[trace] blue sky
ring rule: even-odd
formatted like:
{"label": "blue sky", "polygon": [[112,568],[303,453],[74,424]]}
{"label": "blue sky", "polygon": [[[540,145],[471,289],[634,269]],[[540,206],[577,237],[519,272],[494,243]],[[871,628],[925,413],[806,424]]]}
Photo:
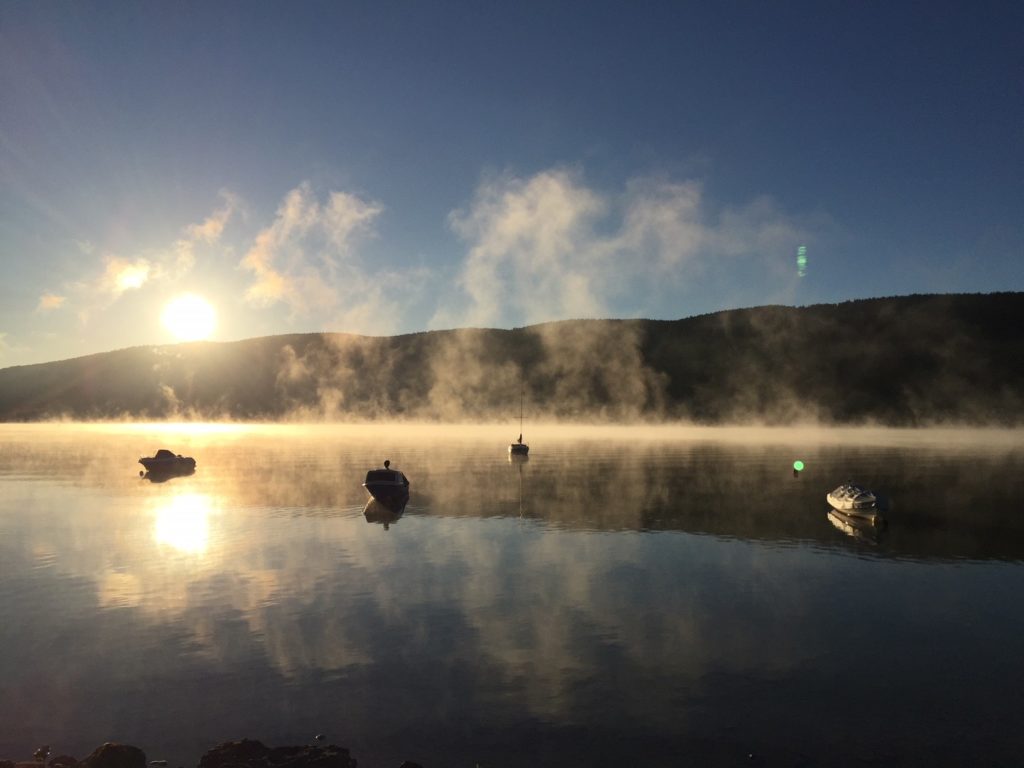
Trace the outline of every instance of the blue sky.
{"label": "blue sky", "polygon": [[[1017,3],[673,3],[305,2],[105,3],[40,1],[0,3],[0,368],[177,339],[160,320],[166,303],[185,293],[199,295],[216,310],[215,340],[321,330],[387,334],[463,326],[509,327],[572,317],[679,317],[771,302],[796,305],[911,293],[1024,290],[1024,7]],[[798,275],[796,254],[807,248],[807,274]]]}

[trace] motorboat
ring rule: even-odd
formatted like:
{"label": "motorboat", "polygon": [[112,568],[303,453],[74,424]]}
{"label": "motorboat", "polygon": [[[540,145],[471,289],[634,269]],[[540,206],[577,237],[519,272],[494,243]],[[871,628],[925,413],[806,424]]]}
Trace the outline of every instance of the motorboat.
{"label": "motorboat", "polygon": [[827,501],[832,508],[849,516],[872,519],[879,516],[878,499],[873,492],[852,483],[846,483],[838,487],[826,495]]}
{"label": "motorboat", "polygon": [[401,471],[390,468],[390,460],[385,460],[383,469],[373,469],[368,471],[363,486],[371,497],[385,504],[392,504],[408,499],[410,482],[407,477]]}
{"label": "motorboat", "polygon": [[166,449],[159,449],[153,457],[143,457],[138,460],[145,468],[149,472],[172,475],[189,473],[195,470],[196,462],[194,458],[180,455]]}

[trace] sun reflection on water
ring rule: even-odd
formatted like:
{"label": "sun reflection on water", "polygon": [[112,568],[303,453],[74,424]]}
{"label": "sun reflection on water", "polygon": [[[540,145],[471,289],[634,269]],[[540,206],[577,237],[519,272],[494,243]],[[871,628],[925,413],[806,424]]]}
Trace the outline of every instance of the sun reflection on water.
{"label": "sun reflection on water", "polygon": [[156,510],[156,520],[153,539],[160,545],[166,545],[186,554],[201,555],[206,553],[210,538],[210,518],[213,512],[213,505],[210,497],[204,494],[190,493],[175,496]]}

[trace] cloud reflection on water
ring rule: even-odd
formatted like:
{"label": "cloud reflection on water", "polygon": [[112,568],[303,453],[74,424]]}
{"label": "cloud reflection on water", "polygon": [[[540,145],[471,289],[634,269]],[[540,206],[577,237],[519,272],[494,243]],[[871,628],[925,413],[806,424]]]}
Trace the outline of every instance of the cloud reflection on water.
{"label": "cloud reflection on water", "polygon": [[[5,488],[12,491],[0,508],[5,573],[19,575],[0,591],[2,616],[27,630],[0,632],[7,653],[0,670],[23,693],[34,675],[71,685],[43,696],[46,707],[65,694],[69,717],[94,728],[117,713],[85,714],[85,698],[154,707],[170,722],[197,705],[190,679],[210,679],[193,730],[196,739],[305,732],[297,707],[378,746],[396,735],[393,712],[402,711],[408,739],[434,733],[459,741],[458,728],[556,730],[585,725],[611,734],[723,732],[747,698],[769,706],[753,717],[751,741],[769,739],[770,723],[836,704],[829,690],[814,688],[821,674],[856,694],[872,687],[834,653],[874,643],[882,630],[894,659],[913,650],[921,629],[942,626],[963,649],[979,643],[954,617],[980,616],[1005,630],[1017,626],[998,603],[972,602],[989,578],[985,569],[955,572],[950,555],[1020,559],[1020,533],[991,509],[940,534],[933,530],[1001,474],[1010,485],[993,490],[994,506],[1018,492],[1020,452],[983,454],[965,468],[959,458],[801,445],[808,469],[794,481],[790,446],[770,444],[754,448],[666,443],[538,442],[528,464],[508,465],[504,440],[445,444],[317,431],[310,437],[248,431],[244,441],[204,435],[187,446],[200,463],[196,475],[154,485],[132,476],[137,436],[83,437],[73,460],[64,462],[66,436],[6,442]],[[894,534],[866,553],[826,521],[821,498],[833,472],[853,466],[877,473],[900,500]],[[386,452],[412,479],[411,505],[388,532],[366,523],[361,475]],[[77,641],[58,655],[39,654],[39,641],[61,636],[69,623]],[[807,701],[763,699],[775,684],[804,686]],[[881,659],[880,671],[913,686],[895,660]],[[939,477],[945,485],[942,499],[919,498]],[[4,722],[29,717],[10,705],[0,705]],[[125,669],[107,679],[105,667],[123,654]],[[1020,569],[1009,566],[1002,583],[1021,584]],[[161,702],[154,704],[147,690],[161,683]],[[52,566],[31,571],[44,550]],[[894,701],[921,706],[908,692]],[[977,703],[979,694],[968,684],[964,696]],[[988,645],[1000,659],[1005,640]]]}

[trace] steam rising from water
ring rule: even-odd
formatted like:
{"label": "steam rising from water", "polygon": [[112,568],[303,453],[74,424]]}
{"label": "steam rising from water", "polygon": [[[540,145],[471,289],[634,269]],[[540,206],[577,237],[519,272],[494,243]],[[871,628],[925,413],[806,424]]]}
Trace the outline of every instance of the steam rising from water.
{"label": "steam rising from water", "polygon": [[[310,345],[301,350],[289,344],[282,348],[275,380],[276,396],[283,405],[285,420],[422,419],[452,422],[508,420],[518,413],[522,393],[531,422],[543,417],[559,420],[585,419],[603,422],[664,418],[666,377],[645,364],[641,350],[642,334],[638,327],[624,324],[555,324],[535,325],[517,338],[510,332],[465,329],[422,337],[424,355],[416,357],[397,339],[326,335],[324,345]],[[495,334],[500,334],[509,349],[495,348]]]}

